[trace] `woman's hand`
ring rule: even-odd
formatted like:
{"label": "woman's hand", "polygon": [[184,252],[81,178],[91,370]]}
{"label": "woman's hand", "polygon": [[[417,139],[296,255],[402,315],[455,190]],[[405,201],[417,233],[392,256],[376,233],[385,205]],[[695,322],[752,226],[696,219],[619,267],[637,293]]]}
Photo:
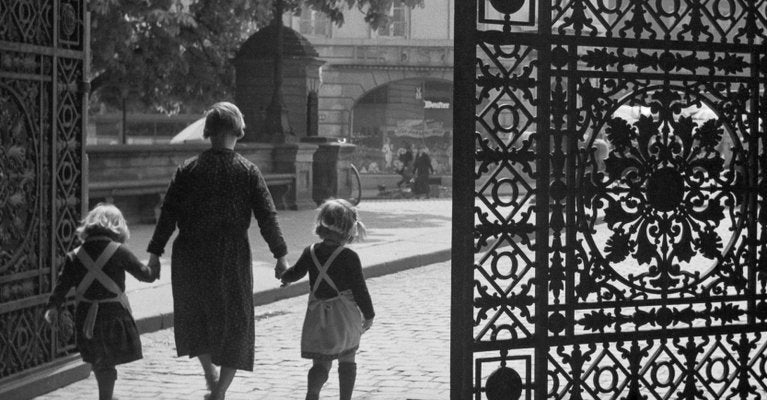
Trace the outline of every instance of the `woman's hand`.
{"label": "woman's hand", "polygon": [[58,321],[58,310],[55,308],[50,308],[45,311],[44,317],[45,321],[50,325],[55,325]]}
{"label": "woman's hand", "polygon": [[158,255],[150,253],[150,257],[149,259],[148,266],[154,275],[156,279],[160,280],[161,264]]}
{"label": "woman's hand", "polygon": [[372,327],[374,319],[372,318],[368,319],[365,319],[362,324],[362,327],[363,333],[370,329]]}
{"label": "woman's hand", "polygon": [[288,265],[285,256],[284,256],[277,259],[276,264],[274,270],[276,279],[281,279],[282,276],[288,268]]}

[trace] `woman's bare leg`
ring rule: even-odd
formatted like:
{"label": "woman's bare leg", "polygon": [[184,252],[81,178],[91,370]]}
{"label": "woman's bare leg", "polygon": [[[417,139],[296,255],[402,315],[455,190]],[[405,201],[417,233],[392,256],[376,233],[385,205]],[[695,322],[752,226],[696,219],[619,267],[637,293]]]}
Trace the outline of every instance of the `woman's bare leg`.
{"label": "woman's bare leg", "polygon": [[236,368],[224,367],[222,366],[220,370],[220,374],[217,385],[211,393],[211,400],[224,400],[227,391],[236,373]]}
{"label": "woman's bare leg", "polygon": [[203,369],[207,387],[211,392],[215,389],[219,380],[219,375],[217,370],[215,366],[212,362],[210,354],[202,354],[198,356],[199,360]]}
{"label": "woman's bare leg", "polygon": [[208,398],[211,400],[224,400],[227,391],[232,382],[236,372],[235,368],[221,366],[220,373],[212,362],[210,354],[201,354],[198,357],[204,371],[207,384],[211,393]]}

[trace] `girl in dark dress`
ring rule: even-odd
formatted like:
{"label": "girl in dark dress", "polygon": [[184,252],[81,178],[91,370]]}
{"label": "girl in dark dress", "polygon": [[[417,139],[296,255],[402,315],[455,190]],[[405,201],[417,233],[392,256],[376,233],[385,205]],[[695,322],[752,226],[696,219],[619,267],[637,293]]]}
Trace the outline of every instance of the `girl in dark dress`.
{"label": "girl in dark dress", "polygon": [[[356,379],[357,366],[355,362],[355,355],[359,345],[361,334],[372,326],[375,314],[370,296],[365,282],[359,257],[353,250],[343,247],[360,234],[364,235],[364,227],[358,219],[356,209],[346,200],[328,200],[320,207],[315,226],[315,233],[323,240],[306,248],[295,265],[286,271],[281,278],[284,285],[297,281],[309,273],[311,291],[307,314],[302,331],[301,352],[302,357],[312,359],[313,365],[308,372],[306,400],[316,400],[328,376],[333,360],[338,359],[338,375],[341,400],[350,400]],[[327,312],[328,307],[337,307],[336,313],[340,314],[338,325],[322,327],[323,323],[316,323],[314,311]]]}
{"label": "girl in dark dress", "polygon": [[[173,244],[171,260],[172,287],[174,302],[174,331],[178,356],[199,357],[210,392],[210,399],[223,400],[237,369],[253,371],[255,340],[252,261],[248,230],[254,214],[271,252],[276,259],[275,276],[279,276],[287,267],[286,259],[287,248],[277,220],[276,210],[263,176],[255,165],[234,151],[237,140],[243,136],[244,122],[239,109],[231,103],[222,102],[213,105],[206,115],[204,136],[211,140],[211,148],[183,163],[178,169],[165,196],[157,226],[148,247],[150,265],[159,264],[159,257],[174,230],[178,227],[179,233]],[[220,377],[214,365],[221,366]]]}
{"label": "girl in dark dress", "polygon": [[76,231],[83,244],[67,254],[44,317],[49,324],[55,324],[59,318],[58,311],[71,288],[76,288],[77,307],[75,321],[78,348],[84,361],[91,364],[98,384],[100,400],[111,400],[117,374],[115,365],[131,362],[142,358],[142,350],[138,333],[125,292],[125,271],[142,281],[152,282],[159,276],[159,268],[153,270],[141,263],[123,243],[129,238],[129,231],[121,212],[113,205],[101,204],[91,210]]}

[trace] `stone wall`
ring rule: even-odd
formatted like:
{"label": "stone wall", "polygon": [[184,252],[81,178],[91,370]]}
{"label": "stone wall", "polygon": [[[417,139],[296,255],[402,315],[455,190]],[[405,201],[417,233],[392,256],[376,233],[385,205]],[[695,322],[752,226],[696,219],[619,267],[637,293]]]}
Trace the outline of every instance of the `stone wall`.
{"label": "stone wall", "polygon": [[[208,143],[194,144],[164,145],[93,145],[86,148],[88,162],[89,202],[91,207],[100,201],[109,201],[121,208],[131,223],[139,222],[143,223],[154,222],[162,196],[178,166],[187,159],[209,148]],[[275,146],[270,144],[247,144],[238,144],[237,151],[251,161],[255,163],[264,174],[273,173],[273,154]]]}

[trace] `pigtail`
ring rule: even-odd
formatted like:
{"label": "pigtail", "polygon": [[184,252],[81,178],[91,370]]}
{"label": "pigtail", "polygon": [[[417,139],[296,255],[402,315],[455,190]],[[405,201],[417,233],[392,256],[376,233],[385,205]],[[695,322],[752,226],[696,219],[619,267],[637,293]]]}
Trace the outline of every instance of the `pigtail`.
{"label": "pigtail", "polygon": [[367,235],[367,229],[365,225],[359,220],[356,220],[355,225],[356,223],[356,229],[357,233],[355,239],[359,241],[362,241],[366,239]]}
{"label": "pigtail", "polygon": [[332,239],[341,242],[351,243],[356,240],[364,240],[367,235],[367,230],[364,224],[358,218],[357,210],[348,202],[342,199],[329,199],[322,204],[319,209],[315,224],[315,233],[323,239]]}

